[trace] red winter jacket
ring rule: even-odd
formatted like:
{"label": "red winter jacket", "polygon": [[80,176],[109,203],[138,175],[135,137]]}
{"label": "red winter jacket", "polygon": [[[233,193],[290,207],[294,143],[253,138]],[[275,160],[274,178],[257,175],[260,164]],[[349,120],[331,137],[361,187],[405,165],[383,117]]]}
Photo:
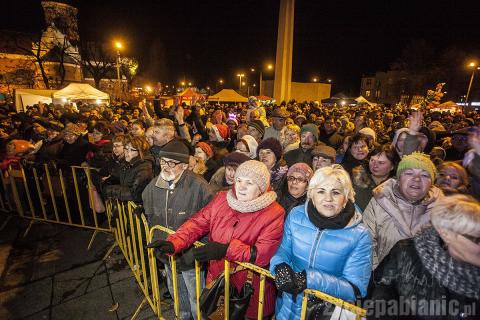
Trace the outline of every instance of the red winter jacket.
{"label": "red winter jacket", "polygon": [[[270,261],[280,244],[282,236],[285,211],[276,201],[264,209],[250,213],[241,213],[229,207],[226,196],[228,192],[219,192],[212,201],[183,224],[174,234],[169,236],[167,240],[172,242],[176,253],[188,247],[208,233],[210,241],[229,244],[225,259],[230,261],[249,262],[251,245],[255,246],[257,250],[256,257],[254,264],[267,269]],[[274,313],[276,293],[274,283],[268,279],[265,286],[264,309],[264,316],[268,316]],[[246,316],[250,318],[257,318],[259,287],[259,276],[254,273],[252,283],[254,290]],[[213,282],[224,270],[224,259],[220,260],[211,260],[208,267],[207,284]],[[244,270],[231,275],[231,282],[239,291],[246,280],[248,271]]]}

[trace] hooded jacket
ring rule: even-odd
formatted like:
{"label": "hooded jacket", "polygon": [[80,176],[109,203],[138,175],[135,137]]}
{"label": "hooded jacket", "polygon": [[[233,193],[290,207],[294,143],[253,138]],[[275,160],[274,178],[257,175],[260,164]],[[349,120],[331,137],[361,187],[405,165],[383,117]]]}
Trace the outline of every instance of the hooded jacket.
{"label": "hooded jacket", "polygon": [[408,202],[399,191],[397,179],[391,178],[383,183],[373,190],[373,197],[367,206],[363,214],[364,222],[372,235],[373,245],[373,270],[386,257],[394,245],[400,240],[412,238],[426,225],[430,222],[430,212],[436,201],[443,197],[442,191],[438,188],[432,185],[424,199],[415,203]]}
{"label": "hooded jacket", "polygon": [[[307,204],[296,207],[289,213],[285,222],[282,242],[278,250],[271,260],[270,265],[270,271],[274,274],[276,266],[282,263],[287,263],[296,272],[306,271],[307,288],[318,290],[338,298],[348,301],[356,301],[355,292],[353,285],[359,289],[361,295],[365,297],[371,273],[372,261],[372,242],[367,228],[361,224],[361,216],[357,211],[350,222],[344,229],[318,229],[310,220],[306,210]],[[276,319],[300,319],[302,300],[303,295],[299,294],[294,301],[291,294],[283,292],[278,299],[276,309]]]}

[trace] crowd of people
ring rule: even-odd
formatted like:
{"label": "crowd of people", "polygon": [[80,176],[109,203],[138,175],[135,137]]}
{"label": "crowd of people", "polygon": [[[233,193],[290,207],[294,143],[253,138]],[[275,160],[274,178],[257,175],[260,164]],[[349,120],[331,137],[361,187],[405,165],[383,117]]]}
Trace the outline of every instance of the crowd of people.
{"label": "crowd of people", "polygon": [[[202,262],[202,287],[213,282],[222,274],[225,260],[251,263],[271,271],[276,280],[266,282],[263,315],[280,319],[299,319],[303,289],[310,288],[365,307],[372,318],[474,319],[480,317],[480,112],[444,113],[382,105],[324,106],[315,102],[284,102],[278,105],[264,105],[252,96],[247,103],[234,105],[182,104],[153,107],[143,102],[134,108],[125,103],[112,106],[69,104],[63,106],[38,104],[21,113],[0,107],[0,146],[3,150],[0,169],[19,163],[52,164],[57,168],[82,165],[93,168],[94,193],[99,202],[94,209],[102,212],[102,202],[109,198],[135,202],[151,225],[160,225],[176,231],[173,235],[157,236],[149,246],[164,265],[169,291],[173,293],[169,255],[176,255],[179,277],[180,319],[196,318],[195,260]],[[257,318],[259,275],[249,278],[247,269],[232,273],[231,283],[238,291],[250,280],[254,289],[245,317]],[[397,309],[381,308],[382,303],[393,303]],[[199,239],[206,244],[196,248],[191,245]],[[406,304],[404,315],[400,313],[402,303]]]}

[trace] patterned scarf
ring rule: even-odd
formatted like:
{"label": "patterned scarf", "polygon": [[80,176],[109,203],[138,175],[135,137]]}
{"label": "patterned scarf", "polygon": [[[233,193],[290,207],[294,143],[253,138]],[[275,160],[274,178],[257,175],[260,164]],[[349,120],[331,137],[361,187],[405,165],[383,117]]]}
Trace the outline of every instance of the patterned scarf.
{"label": "patterned scarf", "polygon": [[424,266],[441,285],[456,293],[476,300],[480,299],[480,268],[470,264],[457,260],[450,256],[447,250],[442,247],[440,236],[433,227],[426,230],[414,238],[415,247]]}
{"label": "patterned scarf", "polygon": [[233,209],[240,212],[245,213],[249,213],[258,211],[267,207],[275,201],[277,197],[276,193],[272,191],[268,191],[256,198],[250,201],[241,201],[237,199],[234,193],[234,189],[230,189],[227,194],[227,201],[229,206]]}

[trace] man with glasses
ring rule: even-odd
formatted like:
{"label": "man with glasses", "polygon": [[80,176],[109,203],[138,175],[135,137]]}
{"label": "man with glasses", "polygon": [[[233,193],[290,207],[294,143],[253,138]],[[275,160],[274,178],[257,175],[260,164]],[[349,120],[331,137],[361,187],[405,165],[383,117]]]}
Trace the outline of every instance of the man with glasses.
{"label": "man with glasses", "polygon": [[[200,176],[187,169],[191,152],[187,142],[179,140],[173,140],[162,147],[159,153],[161,171],[159,175],[151,181],[142,194],[144,210],[150,226],[159,225],[175,230],[210,201],[214,194],[209,184]],[[181,254],[176,256],[178,275],[178,290],[180,302],[180,319],[196,318],[196,301],[194,260],[190,249]],[[173,295],[172,273],[166,256],[157,251],[155,256],[166,265],[167,279],[169,291]],[[153,242],[148,246],[154,248],[162,244],[161,240],[166,239],[167,234],[160,232],[156,232]],[[204,277],[201,276],[202,288],[204,284]]]}
{"label": "man with glasses", "polygon": [[150,152],[154,158],[154,176],[157,176],[160,172],[160,152],[163,146],[164,146],[175,138],[175,128],[174,123],[172,120],[164,118],[157,121],[154,124],[151,128],[151,135],[148,137],[152,140],[152,145],[150,149]]}

